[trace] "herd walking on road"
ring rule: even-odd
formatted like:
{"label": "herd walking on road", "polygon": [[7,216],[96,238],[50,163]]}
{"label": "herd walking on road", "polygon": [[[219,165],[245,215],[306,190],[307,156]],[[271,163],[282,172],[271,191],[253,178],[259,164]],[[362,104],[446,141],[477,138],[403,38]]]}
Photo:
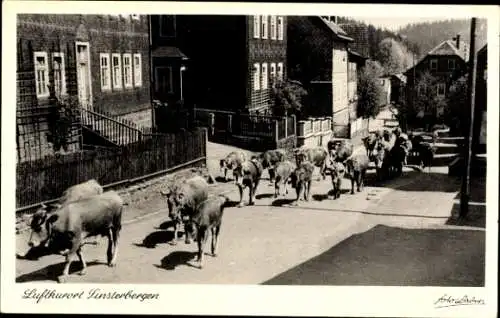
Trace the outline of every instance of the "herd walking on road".
{"label": "herd walking on road", "polygon": [[[377,179],[384,180],[400,176],[409,155],[415,156],[420,166],[430,166],[435,151],[431,143],[427,142],[420,136],[406,135],[398,128],[391,132],[387,130],[371,133],[363,139],[364,147],[356,150],[349,141],[331,140],[327,143],[327,147],[301,147],[294,150],[291,157],[284,150],[275,149],[249,156],[240,151],[233,151],[219,161],[224,180],[228,182],[228,172],[231,171],[239,193],[238,207],[244,206],[243,197],[244,190],[248,188],[248,205],[255,205],[257,190],[264,170],[268,170],[270,184],[275,186],[274,198],[288,195],[289,184],[295,191],[296,197],[292,204],[298,205],[299,201],[310,201],[314,169],[319,168],[319,180],[324,179],[329,175],[331,179],[333,199],[339,199],[341,192],[342,181],[345,177],[351,181],[351,194],[362,192],[368,168],[373,161],[376,171]],[[31,217],[29,245],[32,249],[41,245],[65,257],[66,261],[62,274],[57,279],[61,283],[68,279],[70,265],[77,256],[82,264],[82,269],[78,274],[85,275],[87,266],[81,249],[85,244],[98,244],[85,239],[100,236],[108,238],[107,259],[108,266],[115,266],[117,261],[118,243],[122,226],[122,213],[125,203],[115,191],[103,191],[103,187],[95,180],[90,180],[68,188],[57,202],[43,206]],[[174,238],[171,244],[177,244],[179,227],[184,227],[186,245],[190,244],[192,239],[196,240],[198,248],[197,259],[198,267],[202,269],[204,262],[204,251],[208,236],[211,236],[211,255],[216,256],[224,209],[229,204],[229,198],[224,195],[209,195],[209,184],[202,176],[196,176],[177,183],[161,193],[165,200],[174,229]]]}

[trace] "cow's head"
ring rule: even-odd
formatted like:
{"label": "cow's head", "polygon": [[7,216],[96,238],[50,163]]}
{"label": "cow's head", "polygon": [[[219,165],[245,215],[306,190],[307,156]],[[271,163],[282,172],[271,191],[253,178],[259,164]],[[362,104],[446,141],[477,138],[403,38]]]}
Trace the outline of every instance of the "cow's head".
{"label": "cow's head", "polygon": [[299,166],[304,162],[307,160],[307,154],[303,151],[298,151],[297,153],[296,151],[295,157],[297,166]]}
{"label": "cow's head", "polygon": [[343,164],[339,162],[336,162],[332,164],[331,173],[332,181],[336,181],[339,179],[343,178],[345,173],[345,168]]}
{"label": "cow's head", "polygon": [[378,143],[376,147],[373,151],[372,154],[373,160],[377,169],[381,169],[387,153],[383,143]]}
{"label": "cow's head", "polygon": [[48,247],[50,243],[50,238],[52,231],[52,224],[56,221],[58,216],[56,214],[52,213],[61,206],[58,204],[52,204],[48,205],[42,204],[41,208],[35,213],[31,219],[30,226],[30,231],[31,231],[28,243],[29,247],[36,248],[42,244],[46,247]]}
{"label": "cow's head", "polygon": [[169,214],[169,217],[173,220],[177,220],[179,213],[179,205],[177,201],[177,194],[175,190],[176,189],[168,188],[167,190],[161,191],[162,196],[166,197]]}
{"label": "cow's head", "polygon": [[244,161],[240,166],[236,167],[233,171],[233,173],[235,180],[236,185],[240,187],[248,186],[252,183],[253,179],[252,172],[252,165],[254,165],[255,164],[250,161]]}

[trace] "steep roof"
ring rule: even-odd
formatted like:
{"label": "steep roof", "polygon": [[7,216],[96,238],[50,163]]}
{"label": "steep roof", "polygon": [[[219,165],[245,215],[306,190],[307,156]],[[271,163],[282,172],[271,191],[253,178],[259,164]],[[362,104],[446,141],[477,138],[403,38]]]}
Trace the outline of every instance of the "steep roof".
{"label": "steep roof", "polygon": [[185,60],[189,58],[179,49],[179,48],[171,46],[163,46],[153,49],[152,53],[152,57],[161,57],[180,58]]}
{"label": "steep roof", "polygon": [[448,40],[446,40],[441,43],[429,52],[427,55],[456,55],[462,58],[463,60],[463,57],[461,53],[453,43],[452,41]]}
{"label": "steep roof", "polygon": [[355,42],[353,41],[355,40],[348,36],[346,32],[339,26],[335,23],[331,21],[329,21],[319,16],[315,17],[318,18],[333,34],[336,38],[342,41],[349,42]]}

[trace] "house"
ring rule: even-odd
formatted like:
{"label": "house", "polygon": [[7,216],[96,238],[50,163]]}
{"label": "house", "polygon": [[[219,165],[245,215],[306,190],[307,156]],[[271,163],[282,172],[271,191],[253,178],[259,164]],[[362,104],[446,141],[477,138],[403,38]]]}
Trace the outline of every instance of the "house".
{"label": "house", "polygon": [[486,134],[487,90],[487,43],[477,53],[477,61],[476,84],[475,104],[474,127],[474,131],[473,154],[482,154],[486,153]]}
{"label": "house", "polygon": [[383,95],[381,101],[381,105],[384,107],[390,104],[391,98],[391,76],[389,75],[384,75],[379,77],[380,84],[382,88]]}
{"label": "house", "polygon": [[[419,96],[418,81],[425,72],[429,72],[437,81],[435,92],[439,98],[446,98],[455,75],[462,72],[466,69],[466,63],[464,57],[464,51],[461,47],[460,36],[457,36],[454,42],[450,40],[443,41],[426,55],[415,65],[403,73],[407,78],[407,89],[406,96],[408,105],[412,107],[416,98]],[[443,112],[443,110],[438,110],[438,113]]]}
{"label": "house", "polygon": [[[152,18],[153,28],[158,30],[159,37],[153,37],[157,52],[166,51],[165,46],[169,46],[171,60],[177,59],[177,66],[170,71],[164,71],[163,79],[157,78],[159,88],[165,86],[177,98],[182,97],[187,105],[194,105],[198,108],[232,111],[238,111],[244,113],[270,113],[274,102],[270,96],[272,84],[276,79],[286,80],[286,47],[287,43],[286,26],[286,16],[264,15],[247,16],[239,15],[178,15],[167,18],[162,16]],[[172,35],[169,40],[162,36],[162,32]],[[153,53],[153,62],[160,61],[156,57],[159,53]],[[159,95],[165,88],[161,88],[154,97],[163,98]],[[172,84],[164,85],[165,79],[171,79]],[[170,29],[165,29],[168,23]]]}
{"label": "house", "polygon": [[[149,38],[147,17],[138,15],[20,14],[17,19],[17,43],[18,47],[17,70],[17,143],[19,160],[38,159],[53,153],[47,134],[49,127],[48,119],[55,99],[62,100],[69,98],[77,100],[78,107],[96,113],[103,113],[116,119],[125,119],[144,127],[151,126],[151,107],[149,79]],[[74,132],[70,139],[69,151],[77,151],[81,142],[78,126],[74,126]]]}
{"label": "house", "polygon": [[335,17],[307,16],[290,16],[288,24],[289,43],[287,51],[290,77],[303,83],[308,91],[308,97],[304,107],[304,116],[332,116],[334,126],[344,127],[347,133],[350,120],[349,116],[348,77],[349,66],[348,59],[348,44],[354,41],[335,23]]}
{"label": "house", "polygon": [[406,78],[407,77],[402,74],[394,74],[390,76],[390,80],[391,84],[390,85],[391,89],[390,98],[390,102],[395,105],[403,103],[405,100]]}

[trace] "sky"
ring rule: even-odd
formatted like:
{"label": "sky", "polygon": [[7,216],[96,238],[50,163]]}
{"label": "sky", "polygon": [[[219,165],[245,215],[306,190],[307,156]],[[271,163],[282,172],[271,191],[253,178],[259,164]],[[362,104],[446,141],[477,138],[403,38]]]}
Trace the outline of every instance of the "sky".
{"label": "sky", "polygon": [[411,23],[428,22],[432,22],[442,20],[447,20],[447,17],[438,18],[412,17],[403,17],[399,18],[391,17],[358,17],[352,16],[353,19],[365,22],[365,23],[375,25],[373,26],[384,28],[395,31],[404,26]]}

